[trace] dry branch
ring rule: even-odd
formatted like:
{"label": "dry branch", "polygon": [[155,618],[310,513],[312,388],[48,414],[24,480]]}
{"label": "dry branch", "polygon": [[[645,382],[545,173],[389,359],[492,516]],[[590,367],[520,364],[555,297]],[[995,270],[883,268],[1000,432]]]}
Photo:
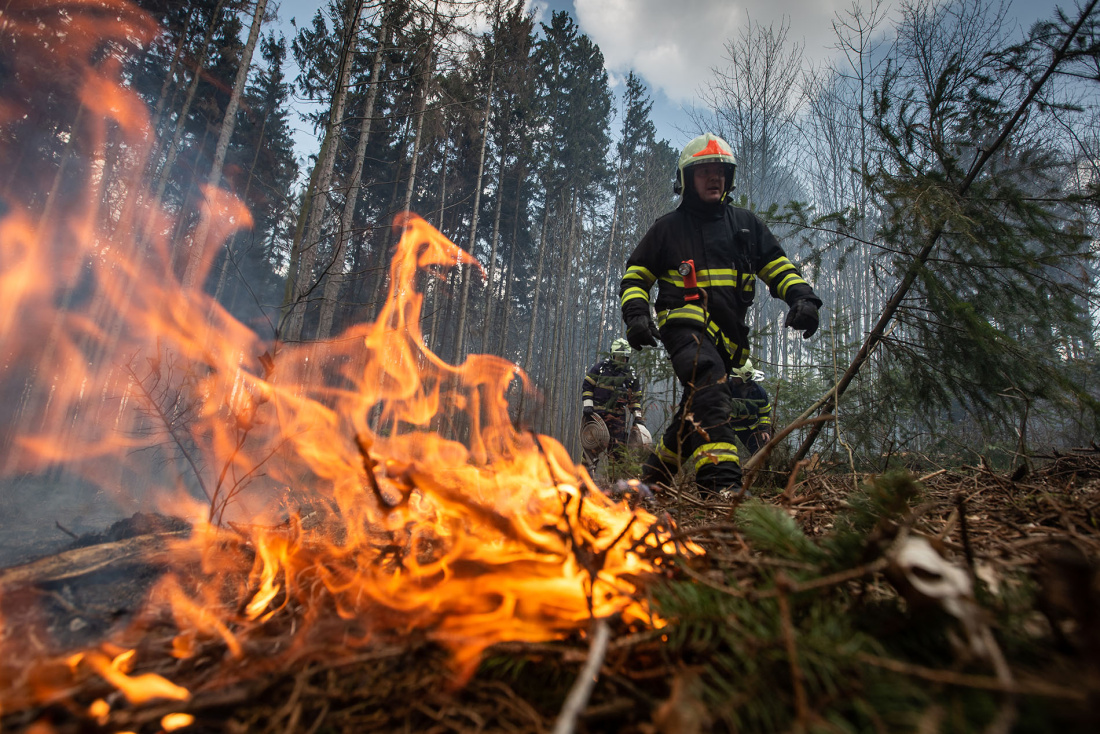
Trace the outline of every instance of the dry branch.
{"label": "dry branch", "polygon": [[169,547],[172,540],[188,536],[189,530],[143,535],[107,543],[69,550],[26,563],[0,570],[0,592],[6,592],[18,587],[64,580],[80,577],[122,562],[138,561],[152,565],[167,565],[169,561]]}

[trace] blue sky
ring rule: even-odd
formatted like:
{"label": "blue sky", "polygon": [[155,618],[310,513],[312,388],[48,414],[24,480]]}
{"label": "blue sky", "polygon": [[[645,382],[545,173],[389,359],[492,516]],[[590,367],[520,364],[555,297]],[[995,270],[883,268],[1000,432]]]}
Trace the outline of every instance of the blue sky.
{"label": "blue sky", "polygon": [[[687,109],[698,103],[698,93],[709,81],[713,67],[724,66],[725,42],[737,35],[750,19],[761,26],[789,22],[788,40],[804,44],[804,59],[817,66],[826,63],[835,55],[832,22],[836,15],[852,7],[854,0],[524,0],[540,19],[549,19],[551,10],[568,10],[582,30],[600,46],[613,85],[618,85],[632,69],[650,88],[659,135],[677,148],[699,132],[693,128]],[[1010,0],[1010,14],[1024,29],[1040,17],[1050,17],[1056,5],[1073,12],[1072,0]],[[279,24],[289,39],[291,17],[297,18],[299,25],[306,24],[326,0],[271,0],[279,3]],[[304,151],[317,148],[311,132],[297,123],[299,148]],[[887,0],[887,5],[900,6],[899,0]],[[288,76],[292,79],[297,72],[292,69]]]}

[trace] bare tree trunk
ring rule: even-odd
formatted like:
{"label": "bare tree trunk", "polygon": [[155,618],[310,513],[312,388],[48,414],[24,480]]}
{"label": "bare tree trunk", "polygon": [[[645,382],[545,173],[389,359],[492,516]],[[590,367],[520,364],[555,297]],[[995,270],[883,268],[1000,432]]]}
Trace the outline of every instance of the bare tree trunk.
{"label": "bare tree trunk", "polygon": [[150,160],[155,160],[159,150],[158,146],[159,132],[171,85],[171,81],[176,74],[182,51],[190,37],[191,24],[196,11],[193,7],[189,12],[169,66],[168,72],[165,76],[150,122],[149,129],[153,135],[149,152]]}
{"label": "bare tree trunk", "polygon": [[[507,143],[505,136],[499,156],[496,186],[497,198],[495,207],[493,228],[490,241],[490,252],[488,260],[487,279],[488,283],[484,300],[482,334],[482,349],[486,352],[491,352],[489,335],[493,313],[493,295],[496,289],[496,282],[497,274],[495,264],[498,249],[501,217],[503,205],[503,189]],[[504,124],[508,124],[509,115],[506,110]]]}
{"label": "bare tree trunk", "polygon": [[547,196],[540,236],[538,262],[534,284],[534,292],[532,296],[531,314],[528,337],[523,367],[530,373],[534,344],[535,333],[538,325],[538,312],[541,287],[541,281],[544,267],[546,250],[545,246],[550,207],[549,196]]}
{"label": "bare tree trunk", "polygon": [[508,331],[511,310],[512,286],[515,279],[515,258],[518,240],[521,199],[520,193],[525,175],[525,165],[519,164],[516,176],[516,199],[513,214],[513,221],[511,239],[512,245],[510,249],[508,269],[505,278],[505,288],[502,301],[504,307],[499,339],[498,354],[506,357]]}
{"label": "bare tree trunk", "polygon": [[607,309],[611,276],[611,265],[615,244],[616,230],[620,205],[619,201],[623,187],[622,183],[623,161],[620,155],[616,180],[616,189],[611,226],[608,240],[607,261],[603,271],[604,275],[603,289],[601,299],[601,306],[600,325],[597,333],[599,339],[603,341],[607,320]]}
{"label": "bare tree trunk", "polygon": [[[218,139],[216,144],[212,166],[207,185],[211,187],[219,186],[230,141],[236,125],[237,112],[266,10],[267,0],[256,0],[252,24],[247,41],[242,53],[232,91],[224,113]],[[193,287],[195,277],[203,263],[208,239],[210,218],[203,217],[192,239],[191,251],[187,263],[182,283],[185,290]]]}
{"label": "bare tree trunk", "polygon": [[155,184],[150,210],[156,210],[159,206],[178,152],[179,145],[183,135],[190,109],[196,95],[201,78],[206,59],[207,50],[210,44],[225,0],[218,0],[200,50],[184,104],[178,116],[172,139],[167,149],[165,158]]}
{"label": "bare tree trunk", "polygon": [[434,45],[436,26],[438,19],[438,0],[433,5],[432,27],[430,31],[423,61],[423,70],[424,78],[422,83],[415,113],[416,125],[411,158],[409,176],[404,201],[403,210],[408,211],[411,206],[416,179],[418,165],[420,144],[431,78],[434,68]]}
{"label": "bare tree trunk", "polygon": [[350,6],[345,25],[346,34],[342,46],[338,77],[318,162],[311,174],[310,186],[303,201],[291,250],[291,260],[284,293],[283,314],[280,337],[288,342],[301,339],[305,308],[305,298],[315,285],[311,279],[323,214],[325,210],[341,125],[343,120],[348,84],[354,57],[359,22],[365,0],[357,0]]}
{"label": "bare tree trunk", "polygon": [[[260,155],[263,150],[263,144],[266,132],[266,127],[271,110],[265,108],[255,151],[250,165],[248,177],[239,198],[247,202],[250,193],[255,171]],[[223,292],[231,262],[233,258],[233,244],[237,237],[233,236],[226,241],[226,254],[223,259],[218,281],[213,294],[213,302],[219,302]]]}
{"label": "bare tree trunk", "polygon": [[[440,291],[443,283],[433,278],[430,284],[431,310],[431,315],[429,336],[426,343],[430,345],[432,349],[438,356],[442,351],[442,346],[438,340],[438,336]],[[440,204],[438,219],[438,226],[442,233],[444,226],[444,214],[446,198],[447,168],[447,160],[446,151],[444,149],[441,169]]]}
{"label": "bare tree trunk", "polygon": [[[490,77],[483,116],[482,138],[479,156],[478,170],[476,178],[470,232],[467,249],[471,256],[475,256],[475,250],[485,161],[495,77],[495,57],[490,68]],[[459,306],[458,321],[455,333],[456,337],[456,344],[454,352],[454,364],[459,363],[463,357],[466,315],[471,281],[473,273],[472,268],[464,268],[462,289]]]}
{"label": "bare tree trunk", "polygon": [[329,273],[323,291],[317,335],[319,339],[328,338],[331,334],[336,305],[343,279],[343,262],[355,210],[358,201],[366,152],[371,133],[372,119],[381,81],[380,76],[384,49],[389,43],[390,23],[388,2],[384,2],[381,11],[381,27],[378,46],[373,57],[369,81],[369,88],[362,112],[362,120],[349,187],[345,199],[334,257],[334,264]]}

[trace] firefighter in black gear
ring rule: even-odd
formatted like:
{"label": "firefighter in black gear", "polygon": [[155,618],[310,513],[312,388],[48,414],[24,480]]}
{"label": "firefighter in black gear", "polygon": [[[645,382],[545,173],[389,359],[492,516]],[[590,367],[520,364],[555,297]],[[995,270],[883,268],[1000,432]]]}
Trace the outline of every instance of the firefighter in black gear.
{"label": "firefighter in black gear", "polygon": [[757,382],[765,376],[755,369],[750,358],[742,367],[731,370],[729,377],[729,387],[731,398],[731,411],[730,422],[736,436],[746,448],[750,456],[758,452],[771,438],[771,420],[772,406],[767,391]]}
{"label": "firefighter in black gear", "polygon": [[[790,307],[784,325],[802,331],[804,339],[816,332],[821,301],[791,262],[768,227],[753,212],[728,205],[727,198],[734,185],[736,163],[727,142],[709,132],[692,140],[680,154],[674,191],[683,195],[678,208],[655,221],[629,258],[620,287],[621,305],[629,343],[635,350],[663,343],[684,393],[675,417],[644,466],[642,481],[670,483],[685,458],[695,470],[697,484],[704,495],[741,490],[741,470],[730,423],[731,401],[726,375],[748,359],[748,328],[744,319],[754,297],[756,277],[764,283],[773,297],[785,300]],[[655,306],[657,325],[651,317],[650,289],[656,282],[658,289]]]}
{"label": "firefighter in black gear", "polygon": [[[645,427],[642,416],[640,383],[632,367],[628,364],[632,351],[628,341],[620,338],[612,343],[610,357],[595,364],[588,369],[582,385],[583,414],[585,422],[592,420],[592,416],[598,415],[607,427],[610,440],[607,448],[608,452],[617,452],[627,441],[627,412],[631,414],[634,426]],[[598,456],[586,456],[586,463],[593,466]]]}

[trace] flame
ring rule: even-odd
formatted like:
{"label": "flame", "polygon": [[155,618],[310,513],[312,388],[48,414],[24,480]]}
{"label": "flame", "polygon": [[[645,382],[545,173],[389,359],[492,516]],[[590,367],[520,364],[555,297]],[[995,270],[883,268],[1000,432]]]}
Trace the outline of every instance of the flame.
{"label": "flame", "polygon": [[164,716],[161,720],[161,725],[164,731],[172,731],[189,726],[194,722],[194,716],[183,713],[174,713]]}
{"label": "flame", "polygon": [[[163,699],[185,701],[190,697],[190,691],[172,683],[159,675],[150,673],[131,676],[126,673],[134,651],[130,650],[112,659],[97,651],[90,651],[80,656],[81,661],[85,662],[97,673],[117,688],[131,703],[140,704]],[[101,715],[106,713],[99,709]]]}
{"label": "flame", "polygon": [[[120,0],[12,0],[15,36],[27,58],[49,56],[48,34],[34,20],[66,8],[65,36],[84,34],[76,48],[87,51],[67,93],[81,105],[82,194],[46,199],[8,189],[0,202],[1,387],[23,389],[24,399],[5,416],[15,426],[7,472],[61,467],[125,498],[192,521],[193,531],[172,546],[173,567],[150,594],[150,604],[168,609],[178,631],[164,656],[185,659],[216,643],[238,660],[253,656],[274,665],[314,646],[368,645],[416,631],[451,650],[459,681],[472,673],[484,649],[500,641],[547,641],[586,629],[592,618],[618,616],[628,625],[659,626],[637,584],[676,554],[700,552],[697,547],[673,542],[669,523],[603,495],[556,440],[517,429],[510,411],[509,392],[531,389],[524,371],[502,358],[478,354],[452,366],[430,350],[420,330],[424,279],[475,260],[414,213],[397,216],[387,299],[375,322],[355,325],[330,342],[297,345],[266,342],[199,289],[184,288],[172,233],[177,215],[157,202],[143,179],[150,138],[148,111],[121,79],[122,59],[92,53],[104,37],[142,43],[152,22]],[[132,674],[135,651],[105,647],[74,655],[67,664],[74,679],[86,667],[118,688],[135,706],[157,699],[187,700],[190,691],[156,674]],[[207,186],[199,228],[218,241],[251,224],[249,213],[231,192]],[[23,100],[0,100],[0,132],[15,119]],[[57,681],[37,693],[38,701],[66,693]],[[93,720],[109,715],[97,701],[88,711]],[[114,150],[117,164],[108,175],[102,162]]]}

